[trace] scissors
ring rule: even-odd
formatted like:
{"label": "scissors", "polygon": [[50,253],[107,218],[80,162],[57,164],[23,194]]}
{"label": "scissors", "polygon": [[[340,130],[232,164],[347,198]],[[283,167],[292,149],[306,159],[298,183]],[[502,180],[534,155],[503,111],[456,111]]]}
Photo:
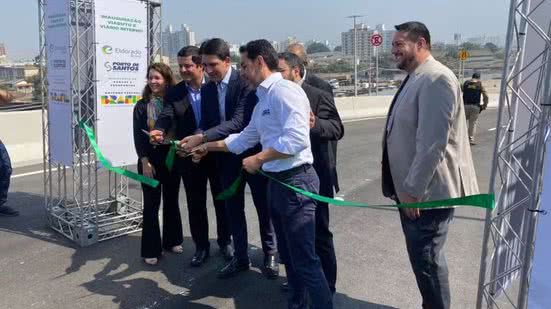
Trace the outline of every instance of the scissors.
{"label": "scissors", "polygon": [[[161,143],[157,143],[159,144],[166,145],[170,145],[175,144],[177,147],[179,152],[184,152],[184,153],[185,154],[180,156],[182,157],[188,157],[193,155],[195,151],[196,151],[200,148],[198,147],[194,148],[191,152],[186,152],[183,151],[177,141],[168,139],[166,139]],[[148,131],[144,129],[142,129],[142,132],[151,138],[151,133]]]}
{"label": "scissors", "polygon": [[[166,145],[170,145],[176,142],[174,141],[169,139],[165,139],[164,141],[160,143],[155,143],[157,144]],[[148,136],[151,140],[151,136],[152,137],[150,132],[144,129],[142,129],[142,132]]]}

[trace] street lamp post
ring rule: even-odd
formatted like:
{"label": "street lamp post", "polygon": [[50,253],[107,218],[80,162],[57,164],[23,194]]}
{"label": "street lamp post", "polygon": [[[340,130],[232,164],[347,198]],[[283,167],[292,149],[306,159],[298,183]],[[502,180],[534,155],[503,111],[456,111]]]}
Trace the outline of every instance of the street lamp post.
{"label": "street lamp post", "polygon": [[357,71],[357,67],[358,63],[357,58],[357,35],[356,18],[365,16],[363,15],[352,15],[350,16],[345,17],[347,18],[351,18],[353,19],[354,41],[354,96],[357,96],[357,78],[358,80]]}

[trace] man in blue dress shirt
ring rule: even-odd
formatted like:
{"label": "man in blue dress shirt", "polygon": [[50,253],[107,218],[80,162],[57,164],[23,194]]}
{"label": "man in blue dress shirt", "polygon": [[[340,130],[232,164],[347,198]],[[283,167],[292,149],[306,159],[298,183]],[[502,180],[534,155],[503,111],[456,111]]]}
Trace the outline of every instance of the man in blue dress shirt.
{"label": "man in blue dress shirt", "polygon": [[[317,193],[319,189],[319,179],[312,166],[313,160],[310,144],[310,106],[307,96],[299,85],[283,79],[280,73],[275,73],[278,69],[278,54],[267,40],[250,41],[246,46],[246,55],[243,59],[242,68],[249,82],[257,86],[256,94],[259,100],[254,110],[249,124],[241,133],[229,135],[224,141],[208,142],[195,152],[194,160],[198,160],[209,151],[227,151],[239,154],[261,142],[262,151],[242,160],[243,170],[254,175],[261,168],[271,176],[280,181],[311,192]],[[274,225],[279,243],[280,255],[285,264],[290,289],[289,298],[289,308],[307,308],[306,293],[310,296],[311,308],[332,308],[332,296],[322,270],[320,261],[315,252],[315,214],[316,204],[314,200],[288,189],[276,181],[270,180],[268,184],[268,199]]]}

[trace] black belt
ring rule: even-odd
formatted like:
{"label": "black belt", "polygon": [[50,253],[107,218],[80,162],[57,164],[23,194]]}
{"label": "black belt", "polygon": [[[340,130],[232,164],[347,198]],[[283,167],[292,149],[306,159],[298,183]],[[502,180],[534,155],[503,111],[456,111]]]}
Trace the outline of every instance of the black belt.
{"label": "black belt", "polygon": [[284,180],[294,176],[302,172],[305,172],[309,170],[313,166],[310,164],[304,164],[299,166],[291,168],[287,170],[278,172],[269,172],[265,171],[265,173],[279,180]]}

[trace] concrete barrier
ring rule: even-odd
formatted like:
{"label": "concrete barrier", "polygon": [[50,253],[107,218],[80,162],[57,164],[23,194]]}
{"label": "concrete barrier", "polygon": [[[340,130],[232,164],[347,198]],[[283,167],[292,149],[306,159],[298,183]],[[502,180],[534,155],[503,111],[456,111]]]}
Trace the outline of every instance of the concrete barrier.
{"label": "concrete barrier", "polygon": [[9,153],[14,167],[18,167],[40,163],[42,162],[43,155],[42,126],[42,111],[6,112],[0,113],[0,138],[5,145]]}
{"label": "concrete barrier", "polygon": [[[18,167],[41,163],[43,154],[42,149],[42,132],[41,111],[26,111],[22,112],[8,112],[0,113],[0,137],[8,149],[14,167]],[[391,96],[360,96],[358,97],[352,97],[336,98],[336,105],[343,120],[350,120],[375,117],[385,117],[393,97]],[[497,96],[490,101],[489,107],[497,107]]]}

